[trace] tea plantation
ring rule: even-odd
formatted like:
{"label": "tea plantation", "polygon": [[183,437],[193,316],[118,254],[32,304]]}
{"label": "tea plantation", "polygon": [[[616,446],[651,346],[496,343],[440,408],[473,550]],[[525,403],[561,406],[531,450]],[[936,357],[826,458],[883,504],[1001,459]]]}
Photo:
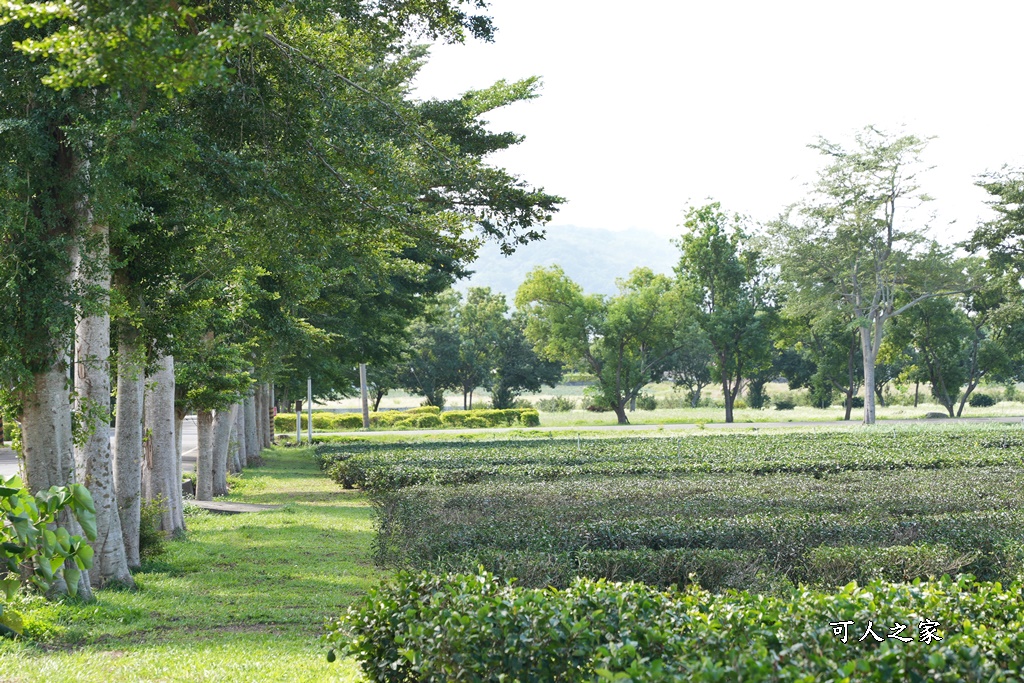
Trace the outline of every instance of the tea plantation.
{"label": "tea plantation", "polygon": [[[1024,655],[988,656],[1009,647],[1022,619],[1020,586],[1011,585],[1024,569],[1024,432],[1018,427],[960,427],[640,438],[496,441],[483,443],[331,444],[318,447],[321,467],[342,486],[367,488],[377,513],[376,561],[383,566],[428,574],[400,574],[397,582],[349,613],[344,633],[363,633],[348,648],[377,680],[408,680],[375,673],[382,657],[418,681],[463,678],[462,668],[502,647],[492,638],[523,638],[536,644],[535,656],[506,665],[523,668],[525,681],[562,676],[543,662],[579,661],[571,681],[623,674],[630,680],[689,680],[717,670],[726,680],[815,680],[820,666],[835,666],[828,680],[868,680],[867,671],[910,671],[925,677],[959,661],[975,673],[959,679],[1010,680],[1019,675]],[[846,650],[853,668],[837,657],[829,624],[844,614],[914,614],[919,622],[928,617],[912,603],[940,594],[945,632],[974,653],[915,659],[872,644]],[[978,599],[977,590],[992,596],[993,609],[968,617],[956,610]],[[474,654],[454,655],[461,637],[478,644]],[[627,621],[639,635],[613,646]],[[873,602],[872,595],[909,596],[906,603]],[[801,636],[785,634],[784,613]],[[928,583],[946,574],[976,577]],[[689,630],[705,644],[699,647],[682,635]],[[649,583],[649,588],[603,582]],[[913,589],[890,585],[919,581]],[[836,609],[814,613],[824,603]]]}

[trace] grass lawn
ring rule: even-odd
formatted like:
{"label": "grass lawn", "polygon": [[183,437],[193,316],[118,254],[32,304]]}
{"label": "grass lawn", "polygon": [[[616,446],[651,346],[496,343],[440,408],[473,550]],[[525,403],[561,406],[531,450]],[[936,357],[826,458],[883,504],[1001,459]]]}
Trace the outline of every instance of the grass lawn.
{"label": "grass lawn", "polygon": [[334,616],[382,576],[368,556],[373,533],[371,511],[362,493],[343,490],[318,472],[306,449],[276,449],[264,451],[265,466],[248,470],[236,481],[230,499],[255,503],[284,504],[282,510],[236,515],[197,514],[187,518],[187,538],[167,543],[167,552],[150,561],[135,575],[138,591],[97,591],[94,604],[48,603],[36,597],[20,605],[30,637],[19,642],[0,640],[0,681],[119,681],[360,681],[360,674],[352,662],[327,663],[319,639],[326,618]]}

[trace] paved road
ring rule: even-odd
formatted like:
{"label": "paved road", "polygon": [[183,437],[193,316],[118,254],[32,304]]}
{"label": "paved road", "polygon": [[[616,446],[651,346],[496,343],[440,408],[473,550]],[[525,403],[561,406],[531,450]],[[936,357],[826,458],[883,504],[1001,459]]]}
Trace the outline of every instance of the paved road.
{"label": "paved road", "polygon": [[[187,416],[184,422],[182,432],[182,458],[183,470],[187,472],[194,472],[197,452],[197,428],[194,416]],[[0,448],[0,477],[9,477],[19,473],[19,463],[15,454],[10,448]],[[111,435],[111,445],[115,441]]]}

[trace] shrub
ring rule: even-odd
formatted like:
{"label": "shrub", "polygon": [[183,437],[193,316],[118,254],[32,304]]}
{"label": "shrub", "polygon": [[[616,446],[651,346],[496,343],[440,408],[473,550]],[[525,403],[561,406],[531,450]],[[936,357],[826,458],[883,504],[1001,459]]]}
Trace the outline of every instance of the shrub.
{"label": "shrub", "polygon": [[[1024,587],[1018,582],[1006,588],[967,577],[908,585],[874,581],[861,588],[852,582],[838,591],[794,590],[777,598],[744,591],[715,595],[701,589],[661,590],[638,583],[621,584],[580,579],[563,590],[518,588],[486,572],[442,576],[401,572],[392,582],[373,589],[332,625],[325,639],[330,646],[356,658],[370,680],[384,682],[414,681],[494,680],[497,671],[523,681],[565,681],[626,680],[635,682],[825,680],[854,680],[872,683],[895,680],[1017,680],[1012,674],[1024,667],[1024,635],[1018,627],[1024,617]],[[857,646],[870,621],[883,638],[893,624],[904,624],[911,641]],[[925,641],[922,619],[934,620],[939,640]],[[847,637],[837,635],[832,625],[849,621]]]}
{"label": "shrub", "polygon": [[982,393],[973,393],[969,399],[969,405],[972,407],[990,407],[995,405],[996,403],[995,399],[990,395]]}
{"label": "shrub", "polygon": [[737,398],[734,402],[733,407],[735,410],[746,409],[748,408],[748,404],[745,400],[741,398]]}
{"label": "shrub", "polygon": [[536,408],[541,411],[548,412],[567,412],[575,409],[576,405],[575,399],[563,396],[555,396],[553,397],[539,399],[536,404]]}
{"label": "shrub", "polygon": [[527,427],[533,427],[540,426],[540,420],[538,410],[522,410],[520,413],[519,420],[521,425]]}
{"label": "shrub", "polygon": [[795,409],[796,405],[795,401],[790,398],[779,397],[773,401],[775,409],[782,411],[787,410],[791,410]]}
{"label": "shrub", "polygon": [[653,395],[645,392],[637,396],[636,403],[636,407],[641,410],[650,411],[657,409],[658,405],[658,402]]}
{"label": "shrub", "polygon": [[437,429],[443,426],[442,421],[437,414],[421,414],[416,416],[412,422],[415,427],[421,429]]}
{"label": "shrub", "polygon": [[1016,401],[1018,398],[1018,391],[1016,383],[1008,383],[1004,388],[1004,400],[1009,401]]}
{"label": "shrub", "polygon": [[418,415],[424,414],[429,415],[438,415],[442,412],[440,407],[436,406],[424,405],[403,412],[407,414]]}
{"label": "shrub", "polygon": [[337,414],[334,419],[332,426],[334,429],[341,430],[350,430],[361,429],[363,426],[362,414]]}
{"label": "shrub", "polygon": [[144,559],[155,557],[165,552],[166,533],[160,529],[163,514],[166,508],[166,502],[162,496],[152,500],[142,500],[140,507],[139,546],[140,556]]}
{"label": "shrub", "polygon": [[864,408],[864,398],[860,396],[852,396],[851,399],[851,404],[852,408]]}

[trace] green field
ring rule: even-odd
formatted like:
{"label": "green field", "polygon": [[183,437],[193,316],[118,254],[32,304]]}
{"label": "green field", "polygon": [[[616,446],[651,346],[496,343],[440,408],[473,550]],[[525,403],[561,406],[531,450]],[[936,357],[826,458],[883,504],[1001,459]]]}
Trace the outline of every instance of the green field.
{"label": "green field", "polygon": [[378,562],[398,568],[471,571],[479,566],[530,586],[568,585],[576,575],[668,585],[688,583],[690,573],[707,589],[752,588],[778,592],[800,582],[830,587],[877,578],[901,581],[966,572],[986,580],[1011,580],[1024,562],[1024,434],[1019,427],[935,427],[817,432],[697,435],[658,438],[564,439],[418,444],[330,444],[318,448],[328,474],[341,484],[371,489],[381,531],[375,544]]}
{"label": "green field", "polygon": [[76,681],[102,683],[136,681],[346,681],[358,678],[351,662],[328,664],[318,640],[326,621],[367,591],[381,576],[369,557],[372,528],[371,511],[361,493],[342,490],[318,473],[306,449],[277,449],[264,452],[265,466],[249,470],[236,481],[230,499],[258,503],[283,504],[282,510],[229,516],[204,513],[189,515],[187,538],[167,543],[167,552],[151,560],[135,576],[139,589],[135,592],[98,590],[95,604],[47,603],[37,597],[19,606],[25,616],[28,637],[18,642],[0,640],[0,681]]}
{"label": "green field", "polygon": [[[719,653],[745,646],[737,656],[753,668],[762,652],[736,635],[742,627],[764,632],[766,618],[808,619],[825,605],[858,605],[859,613],[905,618],[921,600],[945,616],[970,608],[989,620],[989,631],[971,636],[987,648],[1016,650],[991,629],[1010,628],[1020,606],[991,584],[924,584],[918,589],[878,584],[835,592],[846,582],[905,581],[963,572],[1008,584],[1024,567],[1024,431],[1017,425],[923,426],[847,430],[800,429],[720,434],[698,431],[633,438],[602,435],[532,438],[526,433],[408,438],[360,436],[310,449],[277,448],[265,454],[266,464],[233,481],[232,500],[285,505],[276,511],[222,517],[191,510],[187,538],[167,543],[167,552],[146,562],[134,592],[103,590],[92,604],[23,599],[27,638],[0,642],[0,681],[143,681],[362,680],[355,660],[325,661],[324,624],[354,605],[369,615],[361,598],[397,568],[476,573],[480,565],[498,575],[493,582],[405,579],[406,598],[424,589],[434,594],[388,624],[418,618],[416,629],[437,627],[451,642],[472,635],[472,619],[458,634],[433,611],[440,585],[462,606],[499,599],[564,616],[578,613],[582,590],[598,607],[639,600],[631,628],[648,629],[680,658],[701,656],[665,619],[726,609],[741,622],[707,621],[701,638],[720,638]],[[578,583],[576,576],[692,587],[687,595]],[[833,656],[825,622],[805,621],[793,631]],[[992,612],[974,587],[984,585],[1002,611]],[[878,607],[870,591],[909,602]],[[514,576],[519,589],[494,588]],[[977,671],[991,671],[984,650]],[[732,587],[754,592],[714,596]],[[693,580],[711,592],[692,591]]]}

